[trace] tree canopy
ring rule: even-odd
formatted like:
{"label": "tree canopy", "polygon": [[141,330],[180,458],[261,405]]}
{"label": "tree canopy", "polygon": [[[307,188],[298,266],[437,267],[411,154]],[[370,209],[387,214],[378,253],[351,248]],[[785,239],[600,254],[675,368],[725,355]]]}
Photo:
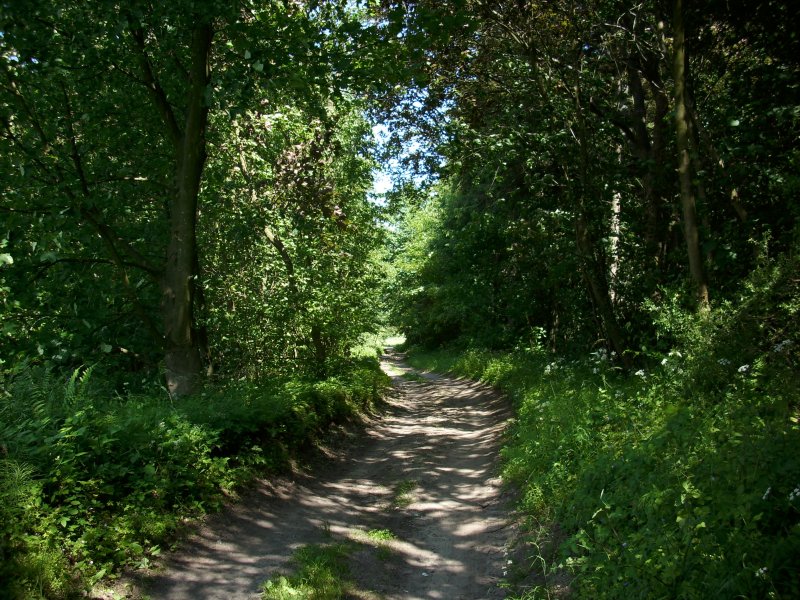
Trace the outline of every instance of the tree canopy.
{"label": "tree canopy", "polygon": [[[459,3],[459,22],[445,43],[433,40],[426,53],[424,101],[445,112],[432,139],[441,157],[435,170],[437,182],[421,214],[410,205],[402,230],[408,242],[396,251],[405,256],[394,291],[396,318],[411,339],[433,345],[455,339],[502,348],[541,333],[553,349],[606,347],[627,363],[658,334],[650,312],[678,292],[684,306],[701,306],[734,298],[741,281],[767,257],[791,250],[797,233],[797,94],[798,61],[786,50],[797,43],[787,27],[797,16],[786,4],[774,7],[786,20],[768,34],[770,15],[762,6],[748,20],[726,3],[697,8],[677,3],[650,2],[632,7],[612,2],[474,2]],[[428,134],[426,119],[413,114],[403,121],[419,135]],[[432,212],[437,215],[424,243],[415,232]],[[428,25],[419,17],[408,25],[421,36]],[[420,1],[416,11],[437,10]],[[407,249],[419,258],[409,265]]]}
{"label": "tree canopy", "polygon": [[117,5],[113,2],[5,4],[2,15],[3,213],[7,220],[3,354],[16,360],[39,357],[67,367],[118,353],[120,363],[133,370],[163,366],[168,388],[176,395],[188,394],[215,364],[229,371],[292,368],[322,371],[374,322],[372,255],[381,240],[377,209],[367,198],[374,162],[364,103],[377,78],[374,65],[353,49],[381,36],[361,9],[344,3],[237,2]]}

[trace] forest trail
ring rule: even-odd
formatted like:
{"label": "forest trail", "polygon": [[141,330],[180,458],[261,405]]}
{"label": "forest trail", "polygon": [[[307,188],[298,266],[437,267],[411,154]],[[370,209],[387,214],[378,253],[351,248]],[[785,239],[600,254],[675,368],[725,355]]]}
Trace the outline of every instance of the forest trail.
{"label": "forest trail", "polygon": [[[348,560],[358,591],[352,598],[472,600],[504,598],[506,593],[498,587],[506,564],[505,549],[514,528],[506,496],[502,493],[498,472],[499,440],[510,416],[508,402],[481,384],[429,374],[417,374],[403,363],[401,357],[392,353],[383,357],[382,366],[394,381],[388,409],[344,452],[314,469],[313,473],[279,483],[264,483],[231,509],[210,519],[176,554],[168,558],[163,570],[139,580],[140,593],[154,600],[231,600],[259,598],[262,583],[273,575],[292,572],[291,555],[300,546],[351,540],[354,548]],[[378,543],[364,534],[371,530],[389,530],[395,539]]]}

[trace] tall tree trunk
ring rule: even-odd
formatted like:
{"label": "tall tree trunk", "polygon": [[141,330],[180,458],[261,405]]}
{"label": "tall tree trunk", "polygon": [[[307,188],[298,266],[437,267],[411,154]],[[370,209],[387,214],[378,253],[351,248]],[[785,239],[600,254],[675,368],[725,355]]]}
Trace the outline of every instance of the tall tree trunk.
{"label": "tall tree trunk", "polygon": [[687,108],[687,58],[685,44],[685,27],[682,0],[675,0],[673,25],[674,41],[674,59],[673,70],[675,90],[675,117],[678,158],[678,172],[685,239],[686,241],[691,276],[695,285],[698,308],[707,308],[709,300],[709,291],[700,246],[695,197],[692,180],[692,163],[690,155],[690,145],[689,114]]}
{"label": "tall tree trunk", "polygon": [[213,33],[210,24],[200,24],[193,33],[185,123],[182,136],[177,145],[176,176],[176,189],[169,209],[170,237],[162,287],[162,302],[166,347],[165,357],[167,386],[171,394],[179,396],[191,393],[196,387],[202,368],[199,340],[194,323],[194,300],[197,259],[196,230],[198,198],[203,170],[206,158],[206,132],[208,117],[208,108],[205,102],[205,95],[209,80],[209,62]]}
{"label": "tall tree trunk", "polygon": [[576,87],[574,94],[576,110],[577,124],[575,135],[579,148],[579,173],[577,190],[576,245],[582,274],[585,280],[609,342],[625,365],[630,366],[630,358],[627,352],[628,348],[625,336],[616,318],[611,298],[606,271],[597,259],[593,240],[589,230],[586,206],[586,199],[589,183],[589,173],[588,136],[585,124],[585,119],[581,102],[580,88]]}
{"label": "tall tree trunk", "polygon": [[202,372],[201,341],[195,327],[194,309],[196,280],[199,262],[197,258],[196,230],[198,198],[206,155],[206,132],[208,117],[205,95],[210,80],[209,63],[213,37],[211,24],[199,22],[191,33],[190,61],[185,102],[184,123],[180,124],[152,66],[147,50],[147,39],[142,29],[133,29],[132,36],[138,50],[142,76],[152,100],[164,123],[166,134],[173,146],[175,171],[174,191],[169,202],[169,239],[165,264],[161,280],[162,312],[164,331],[166,382],[170,394],[177,397],[192,393],[196,388]]}
{"label": "tall tree trunk", "polygon": [[627,353],[628,348],[624,334],[616,318],[610,297],[608,286],[603,269],[599,267],[594,255],[594,245],[589,233],[586,219],[582,206],[576,221],[576,243],[583,276],[589,288],[589,291],[610,343],[625,365],[629,367],[630,359]]}
{"label": "tall tree trunk", "polygon": [[639,64],[641,60],[637,55],[628,58],[627,73],[628,87],[633,100],[628,141],[632,151],[638,162],[638,166],[641,171],[642,190],[645,212],[644,242],[648,261],[647,268],[657,270],[660,266],[662,234],[662,200],[656,174],[659,165],[655,162],[648,127],[648,107]]}

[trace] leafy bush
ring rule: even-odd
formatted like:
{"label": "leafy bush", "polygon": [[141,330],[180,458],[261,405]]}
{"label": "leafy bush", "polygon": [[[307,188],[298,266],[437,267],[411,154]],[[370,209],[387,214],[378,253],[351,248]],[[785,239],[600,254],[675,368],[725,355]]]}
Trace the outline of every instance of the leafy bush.
{"label": "leafy bush", "polygon": [[225,497],[257,473],[282,467],[291,453],[313,441],[333,422],[351,418],[370,408],[388,382],[373,360],[364,359],[345,365],[335,377],[322,381],[286,379],[264,383],[240,382],[221,389],[210,389],[176,403],[163,394],[111,396],[92,378],[92,368],[75,371],[65,382],[46,368],[27,370],[7,381],[0,400],[0,517],[5,528],[0,537],[0,596],[14,598],[67,596],[79,585],[88,585],[126,565],[146,566],[185,519],[220,507]]}
{"label": "leafy bush", "polygon": [[[472,350],[456,358],[445,353],[416,355],[417,366],[444,365],[459,374],[482,379],[509,393],[515,400],[518,414],[503,452],[505,479],[521,488],[521,505],[533,527],[546,522],[564,539],[559,552],[544,569],[537,565],[540,577],[553,569],[572,580],[571,588],[578,598],[620,598],[797,597],[800,593],[800,354],[798,350],[800,295],[798,261],[787,258],[758,272],[747,284],[737,305],[725,304],[705,315],[688,314],[669,306],[661,309],[663,332],[681,344],[661,356],[651,355],[649,367],[632,374],[621,373],[601,350],[580,361],[559,360],[538,350],[501,354]],[[544,591],[539,586],[522,595],[534,599]]]}

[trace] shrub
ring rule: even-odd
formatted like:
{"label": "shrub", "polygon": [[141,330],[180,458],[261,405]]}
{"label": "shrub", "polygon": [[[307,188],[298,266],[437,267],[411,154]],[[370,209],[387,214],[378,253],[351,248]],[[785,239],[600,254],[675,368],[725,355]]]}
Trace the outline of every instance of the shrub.
{"label": "shrub", "polygon": [[[503,477],[520,488],[520,503],[534,533],[543,522],[563,540],[560,550],[543,569],[541,554],[530,560],[540,575],[553,569],[572,580],[571,589],[578,598],[653,598],[764,597],[791,598],[800,596],[800,356],[799,352],[800,274],[797,260],[786,258],[757,272],[744,288],[738,305],[725,304],[706,314],[689,314],[672,305],[657,310],[663,337],[678,345],[662,355],[651,354],[648,366],[633,374],[622,374],[601,351],[574,362],[533,351],[499,354],[473,350],[454,357],[444,352],[413,357],[417,366],[445,365],[458,374],[482,379],[512,395],[518,413],[503,450]],[[521,594],[526,598],[546,597],[541,585]]]}
{"label": "shrub", "polygon": [[0,596],[58,598],[127,566],[147,566],[185,519],[219,508],[226,497],[257,474],[272,471],[285,465],[289,454],[314,441],[332,422],[352,418],[372,405],[389,381],[372,358],[342,365],[336,376],[324,381],[285,379],[265,383],[239,382],[174,402],[164,394],[112,396],[95,380],[91,368],[75,370],[64,382],[55,372],[43,368],[24,371],[6,381],[0,400],[0,520],[4,528],[0,537]]}

